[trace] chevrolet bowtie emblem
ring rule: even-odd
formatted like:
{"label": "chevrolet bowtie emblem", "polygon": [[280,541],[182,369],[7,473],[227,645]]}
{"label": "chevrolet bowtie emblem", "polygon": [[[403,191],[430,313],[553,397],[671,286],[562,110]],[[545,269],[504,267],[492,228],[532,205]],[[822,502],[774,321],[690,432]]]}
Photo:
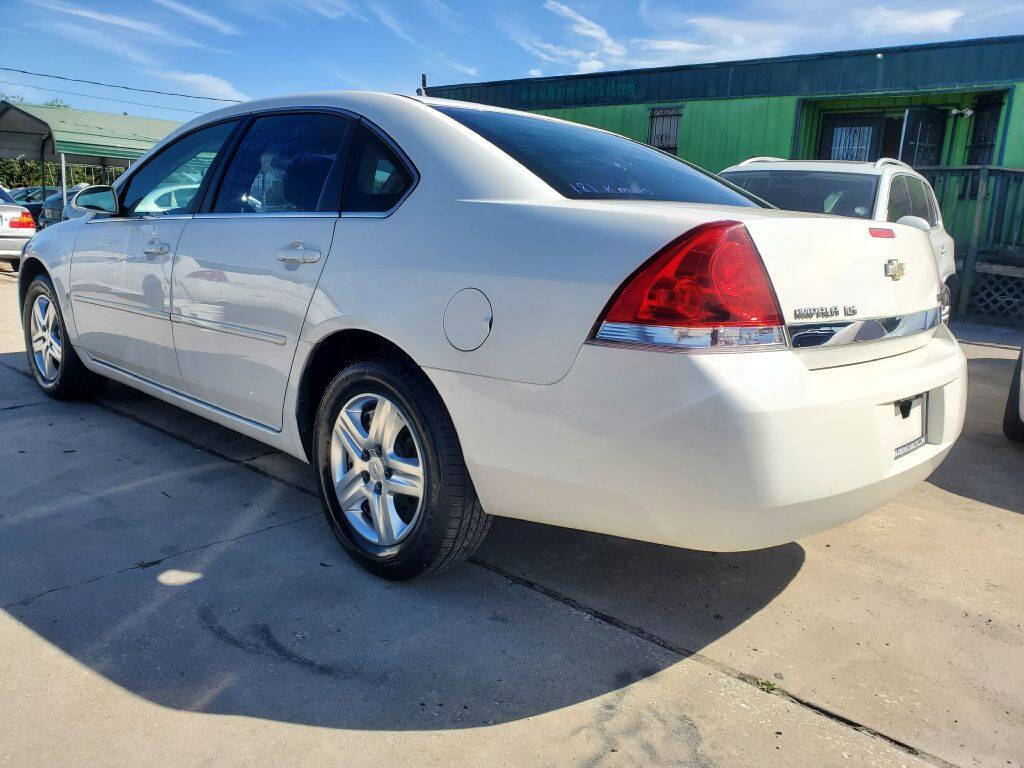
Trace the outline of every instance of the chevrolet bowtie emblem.
{"label": "chevrolet bowtie emblem", "polygon": [[894,281],[900,280],[906,273],[906,267],[905,263],[896,259],[891,259],[886,262],[884,269],[885,276],[889,277]]}

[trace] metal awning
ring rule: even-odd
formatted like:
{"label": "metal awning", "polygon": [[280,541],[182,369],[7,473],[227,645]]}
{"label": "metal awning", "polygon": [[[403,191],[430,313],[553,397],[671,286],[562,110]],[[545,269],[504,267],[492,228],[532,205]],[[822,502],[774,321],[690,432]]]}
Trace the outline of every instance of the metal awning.
{"label": "metal awning", "polygon": [[9,158],[23,157],[55,162],[63,155],[66,161],[91,165],[127,165],[179,126],[179,122],[57,107],[29,105],[0,101],[0,157]]}
{"label": "metal awning", "polygon": [[179,126],[179,122],[59,107],[20,104],[0,100],[0,158],[27,158],[38,160],[45,190],[44,162],[60,162],[60,185],[65,203],[67,198],[66,162],[105,166],[126,166]]}

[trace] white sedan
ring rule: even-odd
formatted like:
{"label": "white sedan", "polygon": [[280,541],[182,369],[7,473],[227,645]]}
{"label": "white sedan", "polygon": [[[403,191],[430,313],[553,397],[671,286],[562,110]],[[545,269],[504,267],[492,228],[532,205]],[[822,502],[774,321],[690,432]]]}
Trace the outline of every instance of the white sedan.
{"label": "white sedan", "polygon": [[[33,239],[25,255],[20,294],[31,366],[40,389],[57,398],[85,396],[113,378],[312,463],[330,526],[345,549],[366,569],[394,580],[438,572],[472,553],[495,514],[690,548],[726,551],[772,546],[836,526],[882,505],[933,472],[963,429],[966,384],[965,359],[942,319],[940,283],[927,237],[911,227],[775,211],[676,158],[613,134],[548,118],[468,104],[372,93],[332,93],[253,102],[224,109],[179,128],[110,187],[85,189],[75,201],[91,215],[49,228]],[[137,210],[154,190],[201,180],[187,205],[157,213]]]}

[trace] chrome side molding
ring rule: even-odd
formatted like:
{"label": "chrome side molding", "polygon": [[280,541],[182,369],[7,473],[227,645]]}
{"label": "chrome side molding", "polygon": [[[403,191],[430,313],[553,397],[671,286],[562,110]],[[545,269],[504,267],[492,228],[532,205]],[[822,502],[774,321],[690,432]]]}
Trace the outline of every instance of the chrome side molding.
{"label": "chrome side molding", "polygon": [[170,322],[194,327],[253,339],[270,343],[281,346],[287,344],[287,337],[283,335],[272,333],[225,322],[211,320],[204,318],[173,312],[170,315]]}
{"label": "chrome side molding", "polygon": [[910,314],[843,322],[834,322],[787,325],[791,344],[794,349],[824,346],[839,346],[862,343],[875,342],[911,336],[936,328],[942,321],[942,314],[940,306]]}

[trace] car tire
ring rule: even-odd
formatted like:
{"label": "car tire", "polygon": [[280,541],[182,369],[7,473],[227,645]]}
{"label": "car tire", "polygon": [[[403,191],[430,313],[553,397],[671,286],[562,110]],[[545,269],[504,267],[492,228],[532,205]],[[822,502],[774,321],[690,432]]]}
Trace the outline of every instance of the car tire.
{"label": "car tire", "polygon": [[[41,275],[33,279],[26,292],[23,307],[22,322],[29,368],[39,388],[47,395],[58,400],[87,399],[97,394],[104,386],[107,380],[87,369],[71,344],[66,342],[67,336],[65,323],[54,287],[48,277]],[[41,327],[45,330],[40,336],[47,342],[42,350],[36,350],[32,333]],[[34,320],[33,315],[38,305],[42,316]],[[55,347],[59,354],[59,361],[51,352]]]}
{"label": "car tire", "polygon": [[1024,349],[1022,349],[1012,379],[1003,419],[1003,432],[1008,439],[1018,442],[1024,442],[1024,422],[1021,418],[1020,408],[1021,398],[1021,373],[1024,362]]}
{"label": "car tire", "polygon": [[[472,484],[453,423],[443,402],[422,371],[409,362],[388,356],[353,362],[339,372],[324,392],[316,417],[312,460],[327,522],[343,548],[363,569],[389,580],[404,580],[438,574],[464,560],[480,545],[490,527],[491,517],[483,510]],[[411,489],[419,472],[419,497],[403,493],[407,466]],[[385,412],[391,419],[391,427],[382,426]]]}

